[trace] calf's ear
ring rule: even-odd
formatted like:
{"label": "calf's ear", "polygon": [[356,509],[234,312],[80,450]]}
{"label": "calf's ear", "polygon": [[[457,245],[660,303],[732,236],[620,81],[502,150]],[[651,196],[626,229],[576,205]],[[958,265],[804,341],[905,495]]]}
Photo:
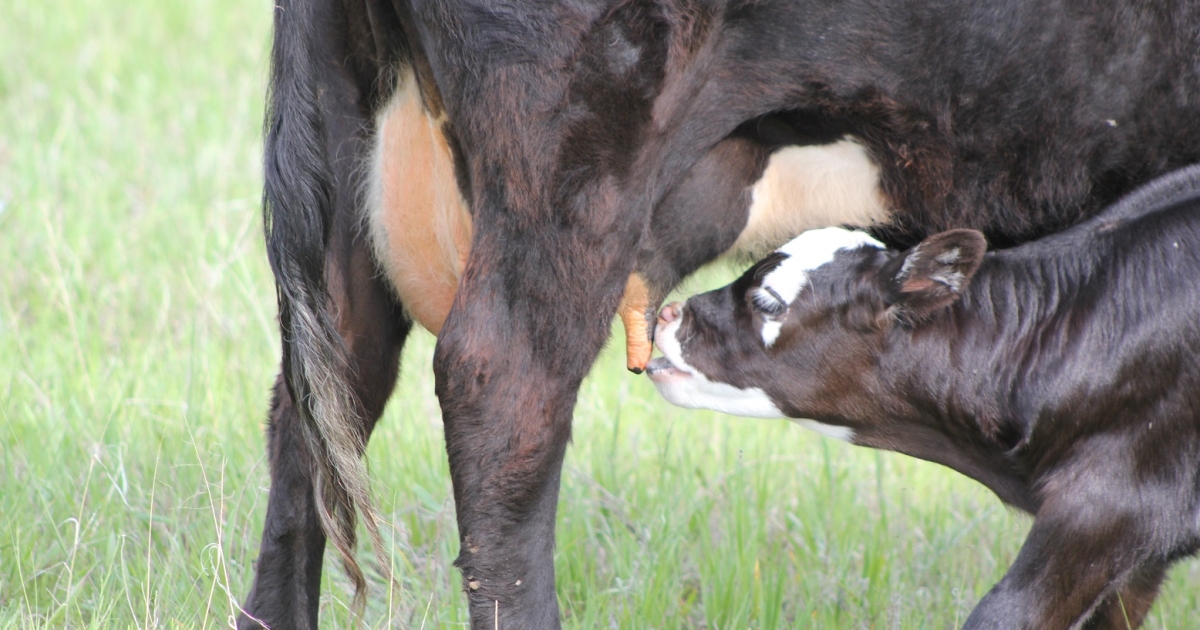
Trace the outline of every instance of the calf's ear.
{"label": "calf's ear", "polygon": [[956,301],[967,287],[978,268],[986,251],[986,240],[979,231],[959,229],[940,233],[929,237],[916,246],[894,258],[881,269],[880,274],[889,311],[900,319],[909,323],[919,322]]}

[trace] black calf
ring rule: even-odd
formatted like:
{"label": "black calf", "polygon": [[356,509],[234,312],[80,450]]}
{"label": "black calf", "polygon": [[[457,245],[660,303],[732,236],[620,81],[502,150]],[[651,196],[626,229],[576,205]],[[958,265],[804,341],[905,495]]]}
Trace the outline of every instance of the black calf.
{"label": "black calf", "polygon": [[727,286],[666,308],[659,319],[657,343],[666,356],[651,362],[648,372],[666,398],[677,404],[758,416],[787,416],[855,444],[897,451],[949,466],[985,484],[1006,502],[1035,515],[1035,523],[1015,563],[969,617],[964,627],[1006,629],[1126,628],[1140,625],[1171,562],[1194,553],[1200,544],[1200,320],[1200,166],[1155,181],[1077,228],[1010,250],[987,253],[979,232],[958,230],[936,234],[903,254],[887,250],[863,234],[836,229],[807,232]]}

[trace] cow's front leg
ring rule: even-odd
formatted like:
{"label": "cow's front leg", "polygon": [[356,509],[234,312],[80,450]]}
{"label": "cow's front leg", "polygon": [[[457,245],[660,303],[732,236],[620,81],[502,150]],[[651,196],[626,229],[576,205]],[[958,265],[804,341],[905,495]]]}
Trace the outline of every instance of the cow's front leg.
{"label": "cow's front leg", "polygon": [[526,223],[505,212],[479,219],[470,258],[453,307],[439,338],[434,364],[438,394],[442,407],[462,548],[456,564],[461,568],[474,628],[539,629],[559,627],[552,558],[555,515],[561,465],[570,433],[572,413],[580,383],[608,336],[610,324],[631,266],[639,230],[636,217],[610,223],[596,222],[597,216],[615,216],[610,205],[575,218],[560,215],[556,220]]}

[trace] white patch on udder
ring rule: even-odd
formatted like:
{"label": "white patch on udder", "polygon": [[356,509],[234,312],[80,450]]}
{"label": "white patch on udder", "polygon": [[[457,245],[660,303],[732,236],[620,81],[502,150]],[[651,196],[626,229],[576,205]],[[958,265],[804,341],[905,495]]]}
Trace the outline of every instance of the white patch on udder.
{"label": "white patch on udder", "polygon": [[879,168],[868,154],[866,148],[855,140],[844,139],[831,144],[787,147],[772,154],[761,178],[752,188],[752,201],[746,226],[732,248],[736,252],[758,258],[807,229],[836,225],[866,227],[886,223],[890,217],[890,211],[879,186]]}

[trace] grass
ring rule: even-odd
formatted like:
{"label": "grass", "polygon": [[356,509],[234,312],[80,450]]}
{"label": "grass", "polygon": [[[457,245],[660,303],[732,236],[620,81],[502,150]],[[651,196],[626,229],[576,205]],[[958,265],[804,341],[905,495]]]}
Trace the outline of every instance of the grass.
{"label": "grass", "polygon": [[[227,625],[249,587],[268,493],[262,422],[278,355],[272,288],[259,233],[259,132],[271,3],[152,0],[48,0],[31,4],[5,0],[0,15],[0,233],[0,628],[218,627]],[[782,422],[742,420],[670,408],[656,398],[646,380],[625,374],[618,352],[607,352],[583,387],[563,478],[556,559],[564,621],[569,628],[955,628],[1014,557],[1029,523],[975,484],[927,463],[842,445]],[[418,333],[406,348],[401,384],[369,449],[376,498],[387,518],[400,589],[372,592],[365,625],[429,629],[463,624],[466,616],[459,578],[450,565],[458,544],[438,413],[429,367],[433,339]],[[1146,628],[1182,628],[1195,625],[1200,568],[1191,560],[1176,568]],[[322,601],[324,627],[350,627],[347,580],[327,569]]]}

